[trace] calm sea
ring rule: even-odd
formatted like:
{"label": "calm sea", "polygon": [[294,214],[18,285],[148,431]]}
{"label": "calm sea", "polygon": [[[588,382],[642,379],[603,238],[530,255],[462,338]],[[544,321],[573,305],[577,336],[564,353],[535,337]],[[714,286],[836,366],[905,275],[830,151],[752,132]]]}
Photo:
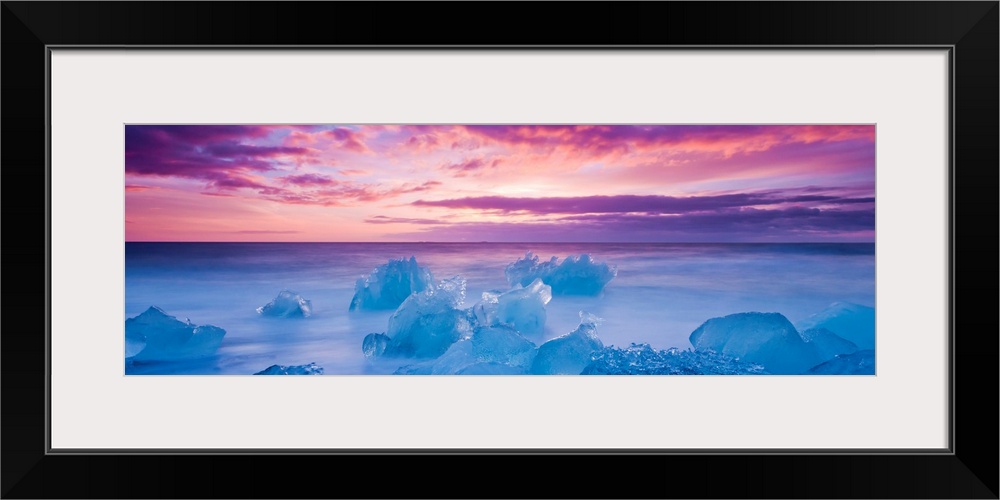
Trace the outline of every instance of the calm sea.
{"label": "calm sea", "polygon": [[[389,259],[415,256],[419,264],[429,268],[436,280],[459,275],[468,280],[465,307],[472,307],[486,290],[508,289],[503,268],[530,250],[542,259],[587,253],[618,268],[618,274],[598,297],[554,297],[547,307],[547,324],[544,333],[528,337],[537,344],[575,329],[581,309],[604,318],[598,333],[605,345],[627,346],[630,342],[651,344],[654,348],[690,348],[689,336],[704,320],[739,312],[779,312],[795,323],[837,301],[875,306],[875,244],[588,244],[401,243],[128,243],[125,247],[125,318],[136,316],[154,304],[170,314],[199,325],[210,324],[227,330],[216,356],[194,362],[145,364],[126,367],[127,374],[252,374],[274,364],[295,365],[317,362],[327,374],[389,374],[406,361],[371,366],[362,355],[361,344],[366,333],[385,332],[390,312],[348,312],[356,280]],[[313,316],[303,319],[263,318],[254,309],[272,300],[282,289],[290,289],[312,301]]]}

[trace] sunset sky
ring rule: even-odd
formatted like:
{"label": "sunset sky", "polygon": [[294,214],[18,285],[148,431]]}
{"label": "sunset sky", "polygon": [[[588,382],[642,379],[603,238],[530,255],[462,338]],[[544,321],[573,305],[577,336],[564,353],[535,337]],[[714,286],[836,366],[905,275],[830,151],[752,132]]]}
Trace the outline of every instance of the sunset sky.
{"label": "sunset sky", "polygon": [[126,125],[125,130],[125,241],[276,241],[373,242],[415,241],[582,242],[873,242],[875,235],[875,127],[871,125],[800,126],[502,125],[327,125],[285,126]]}

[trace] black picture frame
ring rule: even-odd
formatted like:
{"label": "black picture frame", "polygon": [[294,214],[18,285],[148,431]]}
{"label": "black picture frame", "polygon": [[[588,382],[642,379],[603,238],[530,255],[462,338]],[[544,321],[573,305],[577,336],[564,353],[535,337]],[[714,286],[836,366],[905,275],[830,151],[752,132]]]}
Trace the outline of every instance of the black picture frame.
{"label": "black picture frame", "polygon": [[[993,308],[978,309],[971,302],[991,304],[996,292],[999,111],[998,2],[697,2],[572,4],[572,20],[561,13],[571,4],[556,4],[545,10],[537,4],[250,2],[4,2],[0,15],[2,35],[2,163],[5,181],[4,218],[9,235],[1,250],[7,263],[25,274],[5,297],[2,344],[2,496],[6,498],[59,497],[244,497],[367,496],[390,497],[489,497],[888,498],[998,498],[997,317]],[[952,446],[949,453],[631,454],[521,453],[495,454],[488,465],[473,453],[371,453],[344,455],[217,453],[145,454],[48,454],[47,358],[49,255],[47,108],[48,46],[180,46],[522,46],[650,47],[775,46],[907,47],[950,46],[952,68],[951,262],[953,287],[949,295],[952,324]],[[489,484],[488,491],[462,491],[452,476]],[[579,472],[579,477],[561,478],[552,470],[555,463]],[[317,476],[315,466],[338,471],[333,477]],[[465,24],[452,23],[450,14],[471,20]],[[549,470],[553,480],[537,479]]]}

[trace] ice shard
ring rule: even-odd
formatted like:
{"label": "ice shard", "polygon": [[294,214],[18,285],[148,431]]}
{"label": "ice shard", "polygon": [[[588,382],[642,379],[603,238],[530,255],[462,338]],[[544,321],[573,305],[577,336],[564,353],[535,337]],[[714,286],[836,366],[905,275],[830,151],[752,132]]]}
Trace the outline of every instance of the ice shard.
{"label": "ice shard", "polygon": [[282,290],[272,301],[256,309],[257,313],[264,316],[290,318],[294,317],[299,318],[309,317],[312,313],[311,301],[306,299],[294,292],[289,290]]}
{"label": "ice shard", "polygon": [[394,259],[377,267],[368,275],[356,281],[355,292],[348,310],[377,310],[394,309],[400,306],[411,294],[433,290],[434,279],[430,271],[425,267],[420,267],[413,256],[409,259]]}
{"label": "ice shard", "polygon": [[225,330],[211,325],[198,326],[188,321],[181,321],[156,306],[152,306],[136,317],[125,319],[125,358],[134,361],[175,361],[207,357],[215,354],[225,335]]}
{"label": "ice shard", "polygon": [[600,318],[588,313],[580,311],[581,323],[574,331],[543,343],[538,349],[530,370],[531,374],[568,374],[579,375],[591,362],[593,353],[603,348],[603,344],[597,335],[597,328]]}
{"label": "ice shard", "polygon": [[511,286],[519,284],[526,287],[536,279],[540,279],[551,288],[552,293],[558,295],[598,295],[611,280],[617,276],[617,266],[596,262],[589,254],[567,256],[560,264],[554,256],[548,261],[540,262],[538,257],[529,251],[524,257],[506,266],[504,275]]}

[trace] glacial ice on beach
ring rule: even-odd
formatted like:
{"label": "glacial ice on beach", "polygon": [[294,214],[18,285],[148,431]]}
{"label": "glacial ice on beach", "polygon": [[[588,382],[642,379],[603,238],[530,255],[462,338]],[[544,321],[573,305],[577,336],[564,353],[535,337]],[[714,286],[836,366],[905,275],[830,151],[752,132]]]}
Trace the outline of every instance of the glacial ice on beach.
{"label": "glacial ice on beach", "polygon": [[364,337],[362,345],[362,351],[367,359],[371,360],[380,356],[384,353],[390,340],[388,336],[382,333],[371,333]]}
{"label": "glacial ice on beach", "polygon": [[597,335],[597,325],[601,320],[597,316],[580,311],[581,321],[577,329],[569,333],[547,341],[538,348],[530,370],[531,374],[580,374],[584,368],[592,362],[591,355],[604,347],[602,342]]}
{"label": "glacial ice on beach", "polygon": [[676,348],[664,350],[653,349],[649,344],[638,344],[632,343],[629,347],[621,348],[610,346],[594,353],[592,362],[581,372],[585,375],[747,375],[766,374],[762,366],[709,351],[680,350]]}
{"label": "glacial ice on beach", "polygon": [[861,350],[854,353],[838,355],[833,359],[820,364],[812,368],[807,372],[810,374],[841,375],[875,375],[875,354],[874,350]]}
{"label": "glacial ice on beach", "polygon": [[436,358],[413,364],[403,366],[397,369],[393,374],[416,375],[439,375],[454,374],[458,371],[476,362],[472,344],[467,338],[451,344],[443,354]]}
{"label": "glacial ice on beach", "polygon": [[213,355],[220,345],[226,332],[221,328],[210,325],[197,326],[189,321],[181,321],[156,306],[152,306],[136,317],[125,319],[125,356],[128,361],[174,361],[205,357]]}
{"label": "glacial ice on beach", "polygon": [[535,345],[509,326],[502,325],[489,327],[477,327],[470,338],[460,340],[451,345],[444,354],[435,359],[402,367],[395,372],[398,374],[424,374],[429,375],[452,374],[522,374],[528,372],[536,353]]}
{"label": "glacial ice on beach", "polygon": [[546,319],[545,305],[552,299],[551,287],[543,283],[541,279],[537,278],[524,288],[519,284],[515,284],[513,289],[505,292],[483,292],[482,300],[474,309],[478,324],[486,326],[510,325],[516,330],[524,334],[542,333]]}
{"label": "glacial ice on beach", "polygon": [[512,328],[506,326],[478,327],[469,341],[473,347],[473,351],[478,361],[484,363],[493,363],[511,366],[525,371],[531,366],[536,354],[536,345],[525,338]]}
{"label": "glacial ice on beach", "polygon": [[434,281],[432,274],[427,268],[418,266],[415,256],[408,259],[392,259],[376,268],[367,276],[356,280],[355,292],[348,310],[381,310],[397,308],[406,299],[412,294],[432,290]]}
{"label": "glacial ice on beach", "polygon": [[617,274],[617,267],[602,263],[598,263],[588,254],[568,256],[562,263],[557,263],[557,259],[554,255],[549,261],[539,262],[539,257],[528,251],[524,257],[506,266],[505,275],[509,285],[519,284],[526,287],[536,279],[540,279],[551,288],[552,293],[558,295],[598,295]]}
{"label": "glacial ice on beach", "polygon": [[801,374],[821,361],[815,350],[804,341],[795,328],[782,314],[775,313],[746,312],[710,319],[694,330],[688,339],[697,351],[711,351],[742,360],[762,365],[767,372],[775,374]]}
{"label": "glacial ice on beach", "polygon": [[407,298],[390,317],[386,334],[390,338],[382,355],[392,357],[401,357],[432,358],[440,356],[455,342],[471,335],[474,322],[471,312],[461,308],[465,298],[466,280],[458,276],[441,281],[434,289],[414,294]]}
{"label": "glacial ice on beach", "polygon": [[824,328],[837,335],[853,343],[860,349],[866,350],[875,348],[875,308],[847,302],[835,302],[823,310],[799,322],[795,326],[801,331],[813,328]]}
{"label": "glacial ice on beach", "polygon": [[288,318],[293,317],[303,318],[311,316],[312,310],[311,301],[306,299],[292,291],[286,289],[280,292],[274,300],[256,309],[257,313],[263,316],[278,317]]}
{"label": "glacial ice on beach", "polygon": [[840,354],[850,354],[858,351],[858,347],[854,343],[843,338],[824,328],[812,328],[799,332],[802,339],[815,350],[820,360],[829,360]]}
{"label": "glacial ice on beach", "polygon": [[323,375],[323,369],[314,362],[307,365],[300,365],[284,366],[275,364],[253,375]]}

